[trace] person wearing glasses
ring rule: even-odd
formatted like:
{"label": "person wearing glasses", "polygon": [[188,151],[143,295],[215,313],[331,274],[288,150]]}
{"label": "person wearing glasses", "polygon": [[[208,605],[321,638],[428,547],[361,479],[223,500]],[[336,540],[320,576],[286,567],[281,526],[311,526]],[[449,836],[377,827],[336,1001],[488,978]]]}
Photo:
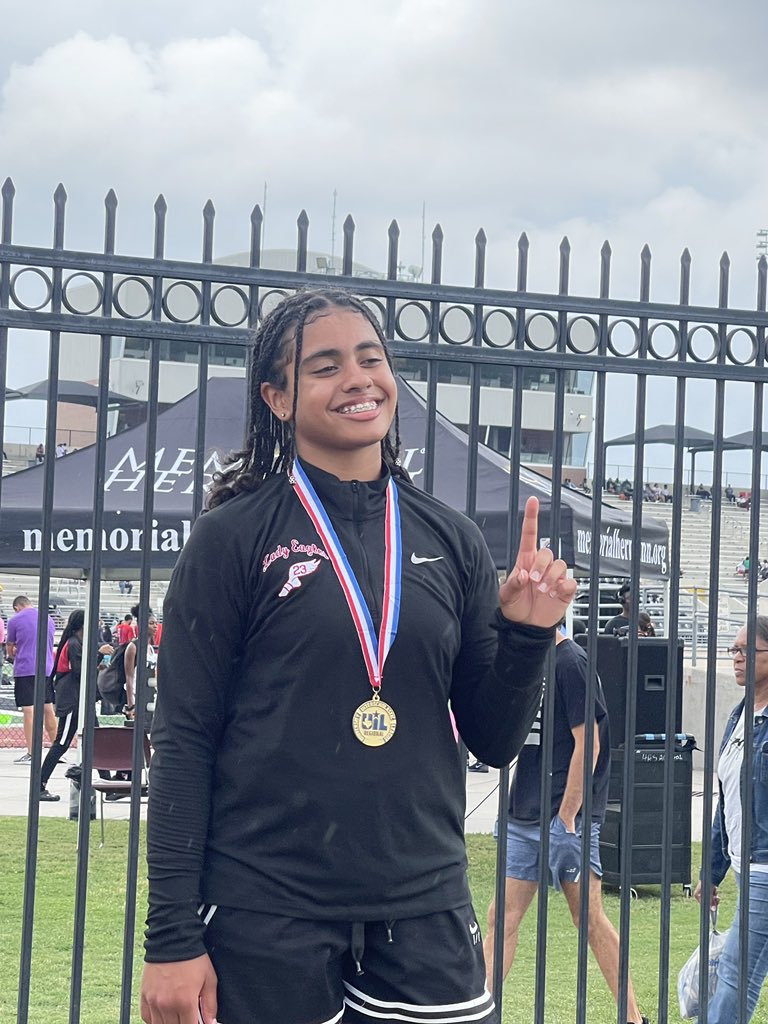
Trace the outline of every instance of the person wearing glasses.
{"label": "person wearing glasses", "polygon": [[[714,908],[719,903],[718,888],[729,868],[733,868],[739,888],[744,859],[749,862],[748,974],[746,979],[748,1016],[746,1020],[751,1020],[768,972],[768,616],[758,616],[756,620],[754,709],[746,709],[744,700],[733,710],[726,725],[717,764],[719,798],[712,828],[712,886],[710,905]],[[743,984],[739,975],[740,917],[738,903],[736,914],[720,958],[717,987],[709,1005],[708,1024],[730,1024],[739,1019],[739,993]],[[742,809],[741,776],[745,748],[751,753],[753,782],[751,843],[748,853],[742,850]],[[738,633],[730,650],[737,685],[744,687],[746,682],[747,630],[745,626]],[[694,892],[697,900],[701,901],[701,881]],[[752,735],[751,744],[747,745],[747,722]]]}

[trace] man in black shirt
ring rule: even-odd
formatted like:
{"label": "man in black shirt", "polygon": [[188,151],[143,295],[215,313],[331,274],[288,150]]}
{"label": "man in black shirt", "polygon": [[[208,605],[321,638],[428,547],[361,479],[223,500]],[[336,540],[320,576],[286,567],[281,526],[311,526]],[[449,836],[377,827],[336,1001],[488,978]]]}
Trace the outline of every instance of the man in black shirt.
{"label": "man in black shirt", "polygon": [[622,610],[620,614],[613,616],[606,624],[604,628],[604,634],[611,636],[619,634],[624,635],[628,629],[630,622],[630,603],[634,598],[630,583],[626,582],[620,588],[617,595],[618,600],[622,606]]}
{"label": "man in black shirt", "polygon": [[[587,687],[587,653],[562,633],[557,634],[553,730],[551,805],[546,813],[551,820],[549,861],[553,885],[564,893],[575,924],[578,928],[581,903],[581,848],[584,756],[585,750],[585,707]],[[504,976],[508,973],[514,958],[520,925],[538,889],[541,808],[540,801],[541,774],[545,767],[541,744],[541,708],[519,757],[510,790],[506,878]],[[607,803],[610,766],[610,741],[608,715],[602,688],[598,677],[593,722],[594,733],[589,886],[589,944],[614,998],[619,1001],[619,937],[602,906],[599,834]],[[493,971],[495,906],[491,903],[485,950],[488,985],[492,985]],[[627,1007],[630,1023],[649,1024],[640,1014],[630,980],[628,982]]]}

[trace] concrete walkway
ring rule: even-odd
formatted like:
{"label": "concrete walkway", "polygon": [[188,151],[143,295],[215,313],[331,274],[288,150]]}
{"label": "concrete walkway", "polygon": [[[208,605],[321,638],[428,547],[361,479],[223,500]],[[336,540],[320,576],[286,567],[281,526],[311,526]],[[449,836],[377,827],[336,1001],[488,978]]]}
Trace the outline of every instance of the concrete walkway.
{"label": "concrete walkway", "polygon": [[[466,787],[466,832],[471,833],[491,833],[497,816],[499,771],[491,768],[487,774],[468,772]],[[23,750],[0,748],[0,815],[27,816],[28,810],[30,769],[28,765],[20,765],[13,763]],[[65,777],[66,766],[60,765],[55,770],[48,786],[50,792],[60,795],[61,799],[58,803],[40,803],[40,816],[68,818],[71,783]],[[701,841],[704,779],[702,770],[693,769],[692,840]],[[127,820],[129,815],[129,800],[104,803],[105,818]],[[68,763],[76,763],[77,752],[70,750],[67,756]],[[141,804],[142,819],[146,818],[146,804]]]}
{"label": "concrete walkway", "polygon": [[[466,791],[467,795],[466,820],[466,833],[489,833],[493,831],[498,809],[498,792],[499,772],[491,768],[487,774],[468,772]],[[702,822],[704,783],[704,772],[694,768],[692,790],[692,841],[702,841]],[[717,791],[716,782],[713,786],[713,794]]]}
{"label": "concrete walkway", "polygon": [[[2,748],[0,752],[0,816],[27,816],[28,811],[30,768],[29,764],[16,764],[14,760],[24,753],[24,749],[14,749]],[[70,764],[77,763],[77,750],[70,750],[66,757],[67,764],[61,764],[56,767],[48,785],[49,791],[60,796],[60,801],[53,803],[40,803],[40,817],[65,818],[69,817],[69,803],[72,784],[65,777],[65,772]],[[129,799],[124,799],[119,801],[104,803],[104,817],[111,819],[129,820]],[[146,803],[141,805],[142,818],[146,819]]]}

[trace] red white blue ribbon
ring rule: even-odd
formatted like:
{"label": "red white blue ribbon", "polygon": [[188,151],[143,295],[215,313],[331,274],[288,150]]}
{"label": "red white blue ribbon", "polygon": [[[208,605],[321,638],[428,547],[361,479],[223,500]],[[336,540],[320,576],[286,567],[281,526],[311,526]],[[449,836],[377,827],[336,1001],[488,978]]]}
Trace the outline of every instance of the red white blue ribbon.
{"label": "red white blue ribbon", "polygon": [[400,605],[402,556],[401,527],[397,488],[391,477],[386,490],[385,535],[385,566],[381,624],[378,639],[367,603],[344,550],[327,513],[299,460],[295,457],[290,477],[292,486],[322,541],[341,586],[358,635],[369,680],[374,691],[380,690],[385,661],[397,634]]}

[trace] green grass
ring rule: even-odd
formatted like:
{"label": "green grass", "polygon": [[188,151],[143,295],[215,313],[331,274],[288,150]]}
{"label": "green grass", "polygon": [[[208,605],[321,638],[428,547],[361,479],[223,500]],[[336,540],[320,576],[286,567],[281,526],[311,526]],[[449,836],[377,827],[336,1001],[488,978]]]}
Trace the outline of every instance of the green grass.
{"label": "green grass", "polygon": [[[40,824],[29,1024],[64,1024],[68,1019],[71,953],[73,942],[77,824],[66,820],[41,818]],[[107,821],[107,845],[99,850],[99,824],[92,821],[83,975],[81,1024],[117,1024],[119,1011],[128,831],[128,822]],[[26,820],[22,818],[0,818],[0,976],[0,1022],[16,1020],[24,876]],[[135,947],[135,986],[140,978],[141,952],[140,947],[146,903],[145,869],[140,864],[138,905],[139,909]],[[141,1020],[136,1009],[131,1021]]]}
{"label": "green grass", "polygon": [[[552,1024],[575,1020],[575,999],[577,984],[577,951],[578,935],[563,897],[551,891],[548,903],[546,1022]],[[660,924],[660,887],[638,887],[638,898],[630,904],[630,954],[632,979],[640,1008],[652,1021],[658,1021]],[[516,958],[505,985],[503,1008],[503,1024],[527,1024],[534,1019],[536,944],[536,904],[535,900],[522,925]],[[670,941],[669,1022],[680,1022],[676,990],[678,973],[698,943],[700,905],[695,900],[685,897],[681,885],[672,887]],[[471,890],[479,920],[485,925],[485,912],[493,893],[496,849],[491,836],[468,836]],[[588,1024],[616,1024],[616,1007],[590,952],[588,966]],[[721,888],[720,926],[725,929],[732,919],[736,901],[735,884],[731,873]],[[606,913],[618,929],[620,914],[620,901],[618,890],[606,889],[603,894]],[[768,1024],[768,996],[764,995],[755,1012],[752,1024]],[[697,878],[701,849],[700,844],[693,844],[694,871]]]}
{"label": "green grass", "polygon": [[[40,829],[31,994],[30,1024],[65,1024],[68,1018],[76,855],[76,824],[65,820],[42,819]],[[128,823],[107,821],[108,846],[98,849],[98,826],[92,829],[81,1024],[116,1024],[118,1019]],[[0,1021],[11,1022],[16,1016],[26,824],[23,818],[1,818],[0,823]],[[558,1024],[575,1019],[577,935],[562,897],[551,893],[549,910],[546,1024]],[[653,1021],[657,1020],[660,900],[658,888],[643,888],[631,907],[631,946],[632,974],[640,1005]],[[533,1020],[536,931],[536,907],[534,903],[523,925],[517,957],[505,987],[504,1024],[528,1024]],[[698,933],[698,905],[673,888],[670,965],[672,992],[669,1021],[679,1022],[675,990],[677,973],[696,945]],[[482,924],[492,892],[496,845],[490,837],[473,835],[468,838],[471,886],[478,916]],[[588,1021],[592,1024],[616,1024],[616,1010],[603,980],[590,955],[588,974]],[[146,898],[143,864],[139,870],[138,915],[135,946],[134,1007],[141,969],[141,936]],[[735,905],[735,890],[731,879],[723,887],[722,924],[727,926]],[[608,890],[604,898],[609,917],[618,925],[619,897]],[[768,999],[763,998],[753,1019],[756,1024],[768,1024]],[[140,1020],[136,1009],[131,1020]]]}

